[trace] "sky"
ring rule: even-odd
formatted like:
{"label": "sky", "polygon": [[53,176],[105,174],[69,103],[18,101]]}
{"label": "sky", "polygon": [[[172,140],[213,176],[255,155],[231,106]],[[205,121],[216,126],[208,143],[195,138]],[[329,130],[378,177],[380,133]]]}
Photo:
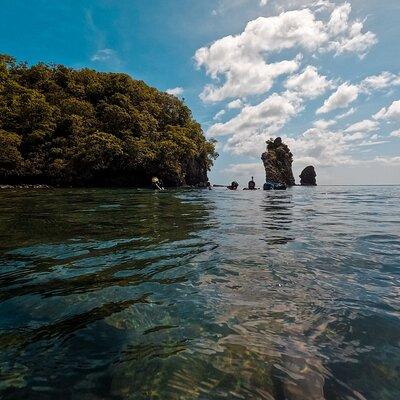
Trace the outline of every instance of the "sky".
{"label": "sky", "polygon": [[265,176],[260,157],[268,138],[280,136],[289,145],[294,157],[293,171],[296,179],[306,165],[315,165],[318,184],[400,184],[400,0],[394,0],[163,0],[13,0],[2,4],[0,15],[0,51],[32,64],[41,61],[79,68],[87,67],[102,71],[124,72],[151,85],[182,98],[191,109],[196,120],[201,123],[206,136],[218,140],[217,149],[220,155],[209,175],[212,183],[223,184],[236,180],[244,185],[253,175],[260,186]]}

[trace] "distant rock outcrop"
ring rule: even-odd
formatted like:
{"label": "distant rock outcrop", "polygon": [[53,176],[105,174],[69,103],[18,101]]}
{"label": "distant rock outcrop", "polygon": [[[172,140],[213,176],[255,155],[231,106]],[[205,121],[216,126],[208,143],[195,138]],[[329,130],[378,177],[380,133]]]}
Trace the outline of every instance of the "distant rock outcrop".
{"label": "distant rock outcrop", "polygon": [[287,145],[283,143],[281,138],[277,137],[275,140],[271,139],[267,141],[267,152],[263,153],[261,157],[262,161],[263,161],[266,173],[266,180],[269,181],[285,183],[286,185],[291,186],[295,185],[295,181],[292,170],[293,155]]}
{"label": "distant rock outcrop", "polygon": [[300,175],[301,182],[299,183],[303,186],[315,186],[317,185],[316,180],[316,174],[315,170],[313,166],[307,166],[302,172]]}

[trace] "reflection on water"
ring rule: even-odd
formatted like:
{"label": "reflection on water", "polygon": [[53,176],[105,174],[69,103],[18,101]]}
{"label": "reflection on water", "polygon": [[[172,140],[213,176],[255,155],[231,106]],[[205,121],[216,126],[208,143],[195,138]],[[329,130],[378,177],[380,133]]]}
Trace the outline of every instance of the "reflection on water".
{"label": "reflection on water", "polygon": [[3,190],[0,194],[0,398],[5,399],[256,399],[400,399],[400,282],[399,278],[400,224],[399,187],[329,187],[307,188],[296,187],[285,192],[177,191],[159,193],[143,190]]}
{"label": "reflection on water", "polygon": [[268,195],[264,196],[261,207],[262,209],[262,218],[263,224],[266,229],[265,240],[268,244],[273,245],[285,244],[294,239],[290,234],[291,228],[290,224],[293,222],[293,215],[292,210],[294,206],[292,199],[292,192],[287,192],[268,192]]}

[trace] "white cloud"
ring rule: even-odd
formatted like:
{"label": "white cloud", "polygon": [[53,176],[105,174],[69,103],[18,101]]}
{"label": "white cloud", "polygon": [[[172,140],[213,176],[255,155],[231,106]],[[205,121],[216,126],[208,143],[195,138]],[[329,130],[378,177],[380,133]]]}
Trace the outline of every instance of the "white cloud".
{"label": "white cloud", "polygon": [[335,8],[335,4],[327,0],[278,0],[275,9],[281,12],[293,9],[306,8],[311,8],[317,13],[329,11]]}
{"label": "white cloud", "polygon": [[346,3],[341,6],[334,9],[332,13],[329,21],[327,26],[330,33],[334,36],[345,32],[348,28],[349,16],[351,11],[351,7],[349,3]]}
{"label": "white cloud", "polygon": [[326,90],[332,86],[332,84],[325,76],[319,75],[316,66],[307,66],[305,70],[300,74],[292,76],[286,81],[285,86],[288,89],[298,93],[302,97],[313,99],[323,94]]}
{"label": "white cloud", "polygon": [[[365,161],[357,158],[357,148],[385,143],[385,141],[379,141],[379,136],[376,134],[371,135],[372,125],[364,121],[360,121],[358,128],[367,127],[364,131],[353,130],[353,126],[348,130],[344,130],[331,131],[321,128],[313,128],[308,130],[296,138],[284,137],[284,140],[292,150],[296,162],[304,164],[312,164],[319,166],[353,165],[365,163]],[[355,129],[357,124],[353,124]]]}
{"label": "white cloud", "polygon": [[237,99],[232,101],[227,105],[228,109],[239,109],[243,107],[244,105],[241,99]]}
{"label": "white cloud", "polygon": [[362,33],[363,26],[363,22],[357,21],[352,24],[347,30],[346,34],[333,42],[332,40],[327,48],[328,51],[335,51],[337,55],[344,53],[354,53],[358,54],[360,58],[364,58],[370,48],[377,43],[377,39],[375,34],[371,32]]}
{"label": "white cloud", "polygon": [[314,121],[313,126],[314,124],[314,127],[321,130],[325,130],[329,128],[331,126],[336,124],[337,123],[336,120],[316,120],[318,121]]}
{"label": "white cloud", "polygon": [[311,164],[318,166],[331,166],[343,164],[351,164],[355,162],[350,155],[346,154],[349,147],[348,143],[345,139],[345,135],[341,132],[335,132],[322,130],[314,128],[308,130],[297,138],[284,138],[284,140],[292,150],[296,162]]}
{"label": "white cloud", "polygon": [[249,176],[253,174],[254,176],[256,172],[258,172],[262,167],[262,163],[260,162],[256,162],[258,163],[248,163],[230,164],[225,170],[225,172],[233,173],[233,174],[241,176]]}
{"label": "white cloud", "polygon": [[334,119],[339,120],[344,119],[349,116],[353,115],[356,111],[356,109],[352,107],[353,108],[351,108],[346,112],[335,117],[337,118]]}
{"label": "white cloud", "polygon": [[329,21],[317,20],[315,14],[309,9],[296,10],[284,12],[277,16],[269,17],[261,17],[249,22],[242,33],[237,35],[230,35],[216,41],[209,46],[198,49],[195,54],[194,58],[198,67],[204,67],[207,73],[217,84],[206,85],[200,96],[203,101],[217,102],[229,98],[265,93],[271,89],[276,78],[282,75],[295,72],[299,68],[300,56],[294,59],[271,63],[267,61],[268,55],[287,49],[297,49],[311,52],[318,51],[354,52],[362,56],[374,42],[375,36],[372,32],[362,33],[363,23],[357,21],[353,23],[349,21],[350,5],[346,3],[334,10]]}
{"label": "white cloud", "polygon": [[373,138],[370,138],[373,140],[366,140],[360,143],[359,145],[360,147],[373,146],[383,144],[388,142],[386,141],[378,141]]}
{"label": "white cloud", "polygon": [[357,86],[349,84],[350,83],[345,83],[340,86],[335,93],[334,93],[325,101],[323,106],[317,110],[316,114],[321,114],[328,113],[339,108],[343,108],[347,107],[350,103],[354,102],[358,97],[359,89]]}
{"label": "white cloud", "polygon": [[183,94],[184,90],[182,87],[174,87],[176,88],[171,88],[166,90],[166,93],[176,96],[179,96]]}
{"label": "white cloud", "polygon": [[221,111],[217,112],[213,118],[213,120],[218,120],[227,112],[224,110],[219,110]]}
{"label": "white cloud", "polygon": [[361,82],[360,86],[361,90],[367,93],[371,93],[372,91],[381,90],[394,86],[400,85],[400,77],[394,74],[387,71],[385,71],[378,75],[370,76],[366,78]]}
{"label": "white cloud", "polygon": [[378,130],[379,124],[377,121],[369,120],[364,120],[353,124],[349,126],[344,131],[350,133],[355,132],[370,132]]}
{"label": "white cloud", "polygon": [[374,157],[376,158],[372,161],[386,165],[396,166],[400,165],[400,157],[398,156],[393,157],[389,157],[377,156],[379,157]]}
{"label": "white cloud", "polygon": [[397,130],[390,133],[391,138],[392,137],[395,137],[400,138],[400,130]]}
{"label": "white cloud", "polygon": [[300,63],[296,60],[278,62],[272,64],[268,64],[261,58],[257,60],[248,60],[242,58],[232,65],[226,75],[227,78],[226,83],[219,87],[212,85],[206,85],[199,98],[206,102],[215,102],[234,97],[242,97],[253,94],[261,94],[270,90],[273,85],[275,78],[283,74],[291,73],[297,70]]}
{"label": "white cloud", "polygon": [[253,5],[261,7],[268,4],[268,0],[219,0],[217,1],[215,0],[216,6],[211,13],[214,17],[215,16],[223,15],[230,11],[240,8],[244,7],[248,8]]}
{"label": "white cloud", "polygon": [[289,92],[279,94],[275,93],[259,104],[254,106],[246,105],[238,115],[225,123],[218,123],[211,126],[207,133],[208,137],[226,136],[230,136],[224,148],[226,150],[236,154],[257,154],[264,145],[266,138],[275,133],[291,118],[301,110],[301,99],[294,94]]}
{"label": "white cloud", "polygon": [[91,60],[92,62],[98,61],[102,62],[115,59],[117,58],[116,52],[113,50],[109,48],[99,49],[95,54],[92,55]]}
{"label": "white cloud", "polygon": [[382,108],[378,113],[373,116],[374,119],[386,119],[384,120],[391,119],[400,119],[400,100],[396,101],[395,101],[387,108]]}

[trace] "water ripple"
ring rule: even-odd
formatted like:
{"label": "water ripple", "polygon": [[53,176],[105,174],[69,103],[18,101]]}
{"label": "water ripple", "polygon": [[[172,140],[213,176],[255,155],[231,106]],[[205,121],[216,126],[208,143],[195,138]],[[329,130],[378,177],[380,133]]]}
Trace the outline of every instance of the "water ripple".
{"label": "water ripple", "polygon": [[295,187],[284,192],[269,192],[178,190],[158,193],[144,190],[107,190],[103,189],[0,191],[0,398],[5,399],[173,399],[356,399],[397,400],[400,396],[400,220],[400,187],[328,187],[306,188]]}

